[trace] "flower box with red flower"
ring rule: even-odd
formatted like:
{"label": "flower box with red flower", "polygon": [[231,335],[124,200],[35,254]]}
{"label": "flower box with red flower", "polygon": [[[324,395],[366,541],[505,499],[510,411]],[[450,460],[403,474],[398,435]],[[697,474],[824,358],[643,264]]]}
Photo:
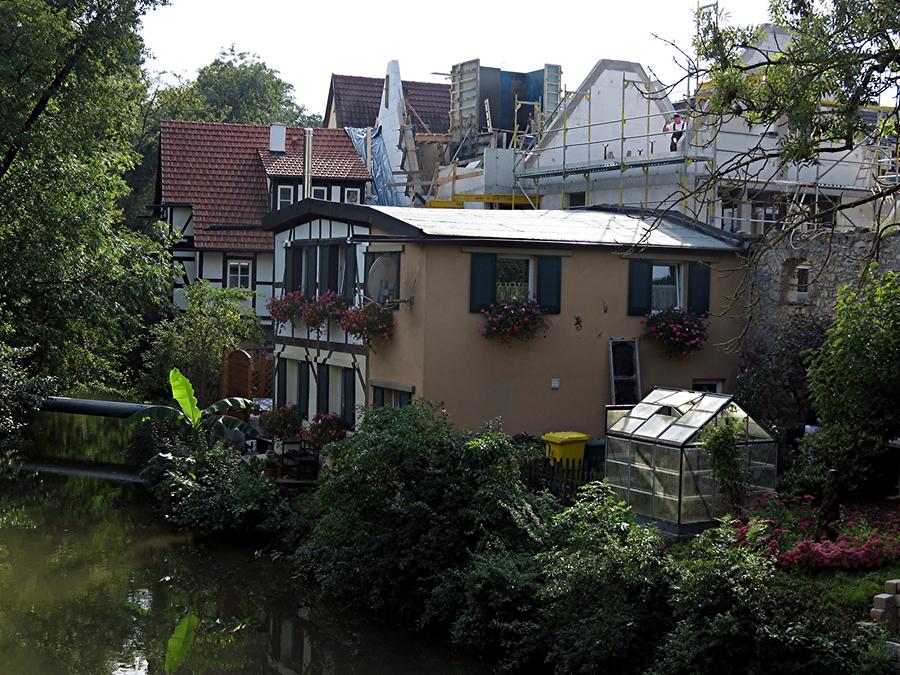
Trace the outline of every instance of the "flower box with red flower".
{"label": "flower box with red flower", "polygon": [[367,301],[363,304],[352,306],[346,309],[339,321],[340,327],[348,333],[360,339],[363,343],[371,346],[373,342],[386,342],[390,340],[394,331],[394,323],[393,312],[382,304],[372,301]]}
{"label": "flower box with red flower", "polygon": [[530,299],[526,300],[510,300],[490,305],[487,309],[482,310],[485,320],[481,333],[485,338],[498,339],[505,344],[510,344],[514,338],[525,343],[539,335],[545,335],[551,324],[544,315],[537,300]]}
{"label": "flower box with red flower", "polygon": [[701,349],[707,338],[707,327],[706,316],[678,308],[672,308],[651,314],[644,322],[645,330],[645,336],[658,342],[667,355],[674,356],[681,356]]}

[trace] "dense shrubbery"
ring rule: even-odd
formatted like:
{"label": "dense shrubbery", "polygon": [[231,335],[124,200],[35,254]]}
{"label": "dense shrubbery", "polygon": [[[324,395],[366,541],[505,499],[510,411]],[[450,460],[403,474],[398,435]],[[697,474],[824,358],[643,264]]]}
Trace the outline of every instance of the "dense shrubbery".
{"label": "dense shrubbery", "polygon": [[844,673],[896,673],[896,665],[884,645],[885,634],[874,624],[859,624],[850,634],[836,632],[828,626],[826,617],[804,611],[797,595],[780,583],[772,561],[747,548],[733,546],[728,526],[706,532],[694,542],[690,554],[680,562],[678,576],[670,600],[676,625],[658,648],[656,661],[650,671],[656,675],[717,675],[721,673]]}
{"label": "dense shrubbery", "polygon": [[893,510],[886,510],[842,507],[833,521],[823,523],[822,512],[812,495],[777,498],[764,494],[748,517],[733,521],[734,542],[740,546],[749,547],[774,560],[782,567],[865,569],[873,569],[900,558],[900,514]]}
{"label": "dense shrubbery", "polygon": [[31,350],[11,347],[0,341],[0,471],[5,462],[13,453],[18,445],[19,434],[27,422],[28,417],[38,409],[41,397],[49,393],[50,379],[45,377],[31,377],[25,365],[25,361]]}
{"label": "dense shrubbery", "polygon": [[276,485],[266,477],[261,475],[260,468],[244,462],[236,450],[219,442],[205,447],[176,442],[169,452],[159,454],[148,466],[144,474],[154,483],[153,490],[162,503],[166,518],[179,528],[211,533],[236,532],[273,533],[284,515],[285,502]]}
{"label": "dense shrubbery", "polygon": [[420,401],[404,409],[367,409],[357,433],[325,450],[333,463],[321,479],[308,535],[294,555],[299,571],[339,598],[385,617],[432,630],[446,631],[457,644],[497,663],[501,669],[564,673],[719,673],[724,672],[797,673],[804,672],[894,672],[880,643],[884,635],[874,625],[839,632],[822,617],[803,612],[797,594],[782,583],[772,556],[751,546],[736,546],[733,528],[724,526],[698,539],[687,556],[674,558],[654,529],[638,525],[629,509],[601,482],[584,487],[574,505],[565,508],[548,495],[529,493],[520,482],[517,458],[521,453],[508,436],[491,427],[470,438],[456,430],[437,407]]}

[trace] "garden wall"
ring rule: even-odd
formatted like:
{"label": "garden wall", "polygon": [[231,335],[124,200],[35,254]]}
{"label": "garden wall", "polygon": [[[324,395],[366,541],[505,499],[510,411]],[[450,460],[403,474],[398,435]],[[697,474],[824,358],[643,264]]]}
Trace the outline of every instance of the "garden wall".
{"label": "garden wall", "polygon": [[[839,288],[858,279],[860,269],[870,260],[877,260],[883,269],[900,271],[900,232],[896,231],[883,237],[876,247],[873,231],[859,228],[853,231],[830,233],[826,231],[798,233],[774,246],[762,256],[745,291],[744,302],[752,303],[752,319],[744,343],[744,350],[766,353],[793,314],[810,314],[831,315]],[[803,279],[804,275],[808,280],[804,291]]]}

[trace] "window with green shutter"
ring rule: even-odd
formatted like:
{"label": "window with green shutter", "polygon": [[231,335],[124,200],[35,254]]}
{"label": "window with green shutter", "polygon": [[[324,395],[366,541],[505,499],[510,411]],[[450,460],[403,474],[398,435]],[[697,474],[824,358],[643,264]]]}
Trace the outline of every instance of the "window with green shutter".
{"label": "window with green shutter", "polygon": [[483,253],[477,252],[471,254],[470,295],[470,312],[480,312],[494,303],[533,298],[539,302],[544,313],[557,315],[560,311],[561,295],[561,256],[549,256],[505,255],[501,253]]}

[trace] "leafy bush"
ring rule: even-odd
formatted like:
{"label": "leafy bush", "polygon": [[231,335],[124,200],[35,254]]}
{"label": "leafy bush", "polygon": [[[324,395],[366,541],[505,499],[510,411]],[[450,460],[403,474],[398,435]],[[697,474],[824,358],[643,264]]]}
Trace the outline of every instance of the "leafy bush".
{"label": "leafy bush", "polygon": [[707,325],[705,315],[693,313],[680,308],[673,308],[651,314],[645,321],[645,335],[658,342],[669,356],[681,356],[701,349],[707,338]]}
{"label": "leafy bush", "polygon": [[156,482],[152,489],[162,502],[167,520],[182,529],[202,531],[206,533],[273,532],[272,520],[281,517],[284,504],[276,484],[261,474],[259,468],[244,462],[235,450],[221,443],[216,443],[206,449],[178,443],[169,452],[159,454],[149,465],[144,475]]}
{"label": "leafy bush", "polygon": [[703,433],[701,440],[708,459],[709,468],[720,492],[726,500],[733,515],[740,516],[746,497],[746,486],[749,474],[746,455],[738,446],[741,435],[740,423],[735,420],[726,420],[721,426],[709,426]]}
{"label": "leafy bush", "polygon": [[12,347],[0,341],[0,466],[9,458],[18,446],[19,434],[26,424],[30,415],[38,409],[43,396],[48,394],[52,379],[45,377],[34,377],[29,374],[25,363],[32,350]]}
{"label": "leafy bush", "polygon": [[514,339],[526,342],[534,338],[539,334],[546,334],[550,327],[550,323],[542,312],[539,302],[534,299],[510,300],[491,305],[482,311],[486,321],[481,329],[481,334],[487,338],[495,338],[508,345]]}
{"label": "leafy bush", "polygon": [[825,430],[803,441],[798,471],[809,479],[827,469],[837,469],[845,490],[860,491],[874,474],[882,473],[886,442],[900,434],[900,346],[900,274],[892,272],[880,274],[869,268],[856,288],[844,287],[840,290],[833,323],[827,330],[825,341],[812,358],[808,370],[810,392],[819,421]]}
{"label": "leafy bush", "polygon": [[743,368],[737,379],[736,400],[753,418],[769,427],[783,440],[789,435],[814,422],[815,418],[808,390],[806,365],[814,352],[824,341],[828,320],[816,315],[793,315],[775,338],[771,348],[754,350],[745,345]]}
{"label": "leafy bush", "polygon": [[274,438],[281,439],[298,437],[302,434],[304,421],[303,412],[298,405],[285,405],[274,410],[264,411],[260,414],[259,421],[261,428]]}
{"label": "leafy bush", "polygon": [[541,621],[548,657],[558,673],[595,673],[599,666],[605,672],[638,673],[651,662],[652,648],[663,636],[670,624],[666,599],[672,587],[672,569],[663,549],[663,542],[654,529],[637,525],[633,513],[605,483],[593,483],[582,488],[574,504],[554,518],[554,548],[538,556],[545,565],[546,583],[539,596]]}
{"label": "leafy bush", "polygon": [[681,562],[671,602],[677,624],[657,649],[655,662],[649,672],[659,675],[717,675],[721,673],[868,673],[892,673],[895,668],[884,645],[885,634],[874,624],[860,624],[850,632],[835,632],[816,613],[805,612],[796,594],[779,584],[772,562],[751,549],[731,546],[730,527],[724,526],[705,533],[694,542],[690,556]]}
{"label": "leafy bush", "polygon": [[[519,479],[515,452],[506,435],[493,431],[467,441],[435,404],[419,401],[400,409],[382,408],[367,409],[355,434],[325,449],[332,464],[321,478],[316,498],[323,513],[296,557],[299,568],[336,596],[354,600],[375,611],[416,623],[423,616],[431,595],[451,571],[466,567],[472,554],[483,549],[490,542],[520,547],[542,539],[542,522],[536,500],[530,500]],[[453,623],[452,612],[432,611],[427,618],[430,623]]]}
{"label": "leafy bush", "polygon": [[822,494],[831,470],[835,471],[844,494],[864,493],[864,488],[882,483],[888,475],[894,481],[897,469],[887,470],[889,457],[883,444],[878,437],[844,424],[835,424],[801,438],[796,457],[789,473],[784,477],[783,484],[794,494],[812,493],[818,495]]}
{"label": "leafy bush", "polygon": [[151,400],[166,400],[170,395],[168,372],[175,366],[189,378],[196,389],[197,397],[202,405],[210,404],[218,395],[221,364],[226,350],[234,349],[244,342],[259,342],[261,338],[258,318],[248,302],[254,294],[244,289],[212,287],[205,279],[186,285],[187,308],[172,318],[154,325],[150,331],[150,345],[144,357],[145,372],[141,381],[142,395]]}

